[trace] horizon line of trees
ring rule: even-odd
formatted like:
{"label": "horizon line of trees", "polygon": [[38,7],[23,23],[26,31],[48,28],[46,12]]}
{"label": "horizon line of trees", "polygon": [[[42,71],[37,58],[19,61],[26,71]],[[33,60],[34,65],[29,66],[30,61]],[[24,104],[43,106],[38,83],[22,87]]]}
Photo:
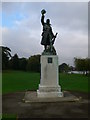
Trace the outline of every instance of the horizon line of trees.
{"label": "horizon line of trees", "polygon": [[[1,46],[0,45],[0,50],[2,50],[2,70],[9,70],[7,69],[16,70],[30,71],[33,72],[40,72],[40,56],[41,56],[40,54],[31,56],[28,58],[23,58],[25,57],[19,58],[17,54],[14,54],[14,56],[11,55],[11,49],[7,47]],[[88,74],[88,70],[90,74],[90,58],[83,58],[85,59],[78,58],[74,58],[74,61],[75,67],[71,66],[67,65],[69,64],[63,63],[60,65],[59,66],[59,72],[63,72],[68,73],[66,72],[76,70],[79,71],[83,71],[83,74],[86,74],[84,73]]]}
{"label": "horizon line of trees", "polygon": [[9,70],[7,69],[14,70],[18,70],[29,71],[36,72],[40,72],[40,55],[38,55],[40,54],[31,56],[28,58],[23,58],[25,57],[19,58],[17,54],[14,54],[14,56],[11,55],[11,49],[7,47],[1,46],[0,47],[2,50],[2,70]]}

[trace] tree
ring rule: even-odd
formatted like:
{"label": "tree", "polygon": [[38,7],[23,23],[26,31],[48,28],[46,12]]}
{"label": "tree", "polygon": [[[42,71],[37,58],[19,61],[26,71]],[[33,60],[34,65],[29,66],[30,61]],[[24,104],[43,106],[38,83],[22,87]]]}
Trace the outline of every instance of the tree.
{"label": "tree", "polygon": [[11,64],[12,68],[12,69],[17,70],[19,70],[19,59],[17,54],[16,54],[12,57],[11,62],[12,66]]}
{"label": "tree", "polygon": [[39,72],[40,72],[40,55],[36,55],[32,56],[28,59],[27,68],[28,71]]}
{"label": "tree", "polygon": [[25,58],[19,58],[19,69],[22,70],[26,71],[27,61],[27,59]]}
{"label": "tree", "polygon": [[82,58],[84,59],[78,58],[74,58],[74,60],[75,66],[78,71],[82,71],[84,72],[82,73],[87,75],[88,73],[89,70],[90,72],[90,58]]}
{"label": "tree", "polygon": [[2,49],[2,69],[8,69],[9,65],[8,67],[9,60],[11,57],[11,52],[10,54],[11,50],[11,49],[7,47],[1,46],[0,45],[0,49]]}
{"label": "tree", "polygon": [[89,73],[90,76],[90,58],[86,58],[85,61],[85,67],[86,75]]}

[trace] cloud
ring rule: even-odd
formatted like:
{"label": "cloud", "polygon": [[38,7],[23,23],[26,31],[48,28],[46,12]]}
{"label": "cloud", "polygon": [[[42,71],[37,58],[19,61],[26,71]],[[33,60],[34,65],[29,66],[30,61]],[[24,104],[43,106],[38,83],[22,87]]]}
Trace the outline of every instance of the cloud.
{"label": "cloud", "polygon": [[3,28],[3,45],[6,45],[11,48],[13,54],[18,53],[21,58],[23,56],[28,57],[33,54],[37,54],[39,52],[40,54],[40,48],[41,50],[40,46],[40,42],[39,44],[40,40],[39,42],[38,39],[35,37],[30,35],[28,29],[27,31],[23,28],[24,29],[18,28],[17,30],[12,28],[13,29]]}
{"label": "cloud", "polygon": [[57,49],[57,53],[58,53],[60,59],[60,63],[62,63],[66,61],[67,61],[68,64],[73,64],[74,57],[82,57],[80,58],[84,57],[88,57],[88,36],[83,34],[83,33],[79,31],[76,31],[72,32],[74,31],[70,31],[66,30],[65,32],[65,29],[62,29],[60,30],[61,32],[60,36],[59,34],[56,40],[55,47]]}
{"label": "cloud", "polygon": [[[77,56],[78,57],[87,57],[88,55],[88,32],[87,22],[88,18],[87,11],[88,6],[87,3],[30,3],[24,2],[26,3],[4,3],[3,6],[3,13],[4,13],[10,16],[13,14],[14,16],[18,11],[18,15],[17,18],[22,15],[21,19],[11,19],[12,22],[13,20],[13,25],[9,27],[8,26],[4,26],[3,29],[3,45],[10,47],[12,51],[12,54],[18,53],[18,54],[21,58],[22,56],[29,57],[30,55],[39,54],[43,51],[43,46],[40,45],[41,36],[42,28],[40,21],[41,13],[41,9],[45,8],[47,12],[45,18],[50,18],[54,33],[58,32],[58,35],[55,42],[55,47],[57,52],[59,56],[59,62],[61,63],[66,62],[69,64],[73,64],[73,58]],[[6,20],[9,22],[11,21]]]}

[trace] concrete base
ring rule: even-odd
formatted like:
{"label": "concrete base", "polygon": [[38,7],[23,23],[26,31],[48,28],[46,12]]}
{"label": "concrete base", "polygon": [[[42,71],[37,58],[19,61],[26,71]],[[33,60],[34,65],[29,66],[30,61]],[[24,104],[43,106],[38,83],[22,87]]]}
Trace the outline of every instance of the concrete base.
{"label": "concrete base", "polygon": [[37,97],[45,97],[43,98],[47,97],[51,98],[49,97],[63,97],[63,93],[61,91],[61,86],[59,85],[59,81],[57,80],[59,80],[58,76],[59,78],[58,71],[58,56],[56,55],[42,55],[41,58],[41,81],[40,79],[39,89],[37,91]]}
{"label": "concrete base", "polygon": [[43,86],[39,85],[39,90],[37,90],[37,96],[40,97],[49,97],[47,98],[54,97],[63,97],[63,92],[62,94],[61,89],[59,85],[57,86]]}
{"label": "concrete base", "polygon": [[[75,101],[79,101],[79,99],[75,96],[71,94],[71,93],[67,91],[63,91],[63,95],[63,97],[57,96],[61,94],[62,94],[62,91],[61,93],[55,92],[57,93],[51,92],[51,95],[45,92],[45,94],[44,92],[42,93],[38,94],[40,93],[37,94],[38,90],[37,92],[35,91],[27,91],[26,93],[25,91],[25,96],[23,100],[23,101],[27,103],[30,102],[30,103],[33,102],[66,102]],[[38,95],[42,95],[40,97],[36,96]],[[49,95],[51,96],[49,97],[46,96]],[[51,97],[52,96],[54,95],[54,97]],[[43,94],[44,93],[44,96]]]}
{"label": "concrete base", "polygon": [[44,98],[48,97],[46,98],[57,97],[63,97],[63,93],[61,92],[40,92],[38,89],[37,91],[38,97],[42,97]]}

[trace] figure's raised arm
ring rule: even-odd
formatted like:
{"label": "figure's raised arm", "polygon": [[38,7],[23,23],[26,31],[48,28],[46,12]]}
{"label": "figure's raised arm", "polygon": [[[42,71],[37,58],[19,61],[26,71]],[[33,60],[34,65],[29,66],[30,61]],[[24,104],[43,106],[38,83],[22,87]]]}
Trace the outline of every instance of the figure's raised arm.
{"label": "figure's raised arm", "polygon": [[47,12],[43,9],[41,12],[42,15],[41,20],[42,25],[44,25],[44,16],[45,18],[44,14]]}
{"label": "figure's raised arm", "polygon": [[42,25],[44,25],[44,16],[45,18],[44,14],[42,14],[41,21]]}

